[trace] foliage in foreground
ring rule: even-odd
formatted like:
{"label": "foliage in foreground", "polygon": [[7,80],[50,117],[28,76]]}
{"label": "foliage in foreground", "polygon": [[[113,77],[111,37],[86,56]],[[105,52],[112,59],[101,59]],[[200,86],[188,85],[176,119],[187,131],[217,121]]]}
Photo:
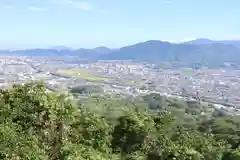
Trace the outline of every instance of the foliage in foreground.
{"label": "foliage in foreground", "polygon": [[[66,96],[55,93],[47,93],[43,83],[29,84],[13,86],[10,90],[0,90],[0,159],[18,160],[16,159],[31,160],[105,160],[168,160],[176,159],[179,160],[235,160],[240,159],[240,152],[238,147],[234,147],[222,139],[221,134],[217,136],[211,132],[205,131],[200,132],[196,129],[186,128],[181,125],[174,125],[176,120],[170,113],[164,110],[152,112],[148,110],[144,110],[134,105],[129,105],[127,110],[125,110],[113,120],[108,117],[115,113],[116,108],[126,108],[124,103],[110,105],[108,114],[100,114],[82,106],[78,106]],[[239,133],[232,131],[231,135],[235,135],[236,143],[239,139]],[[208,124],[214,126],[214,122]],[[202,123],[202,128],[205,128]]]}

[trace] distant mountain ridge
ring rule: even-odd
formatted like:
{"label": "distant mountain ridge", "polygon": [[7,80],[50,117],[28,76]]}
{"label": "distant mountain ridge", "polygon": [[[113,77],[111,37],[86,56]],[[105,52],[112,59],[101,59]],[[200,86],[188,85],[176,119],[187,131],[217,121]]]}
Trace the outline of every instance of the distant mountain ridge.
{"label": "distant mountain ridge", "polygon": [[230,44],[219,43],[203,44],[197,44],[199,45],[191,44],[177,44],[166,42],[159,41],[155,41],[151,40],[152,41],[143,42],[136,44],[124,47],[108,55],[104,55],[100,58],[105,59],[119,59],[123,60],[128,59],[147,61],[156,63],[165,61],[166,62],[178,62],[188,64],[197,63],[208,66],[217,66],[222,64],[225,62],[240,63],[240,48]]}
{"label": "distant mountain ridge", "polygon": [[202,38],[197,38],[199,39],[188,41],[182,43],[185,44],[192,44],[196,45],[205,44],[211,44],[216,43],[229,44],[233,45],[237,47],[240,47],[240,40],[213,40]]}
{"label": "distant mountain ridge", "polygon": [[65,50],[73,50],[70,48],[62,45],[58,45],[60,46],[55,46],[50,48],[54,50],[60,50],[58,51]]}
{"label": "distant mountain ridge", "polygon": [[99,47],[91,49],[80,48],[78,49],[73,49],[66,47],[57,47],[59,46],[47,49],[38,48],[34,49],[15,50],[12,51],[8,50],[0,50],[0,55],[10,55],[29,56],[78,56],[84,58],[88,58],[92,59],[92,58],[96,59],[98,57],[102,54],[107,54],[111,52],[112,52],[112,50],[106,47]]}
{"label": "distant mountain ridge", "polygon": [[144,61],[156,63],[165,62],[175,63],[180,63],[186,66],[191,66],[192,64],[196,64],[213,67],[223,65],[225,62],[237,64],[240,64],[240,41],[232,40],[216,41],[202,38],[191,41],[185,42],[179,44],[155,40],[151,40],[127,46],[122,47],[118,49],[112,49],[105,47],[98,47],[91,49],[86,49],[82,48],[76,49],[70,49],[64,46],[58,46],[53,48],[47,49],[31,49],[25,50],[5,51],[0,51],[0,54],[11,55],[38,56],[76,56],[87,59],[94,60],[128,60],[130,59],[140,61]]}
{"label": "distant mountain ridge", "polygon": [[200,39],[197,39],[189,41],[185,41],[181,44],[192,44],[196,45],[205,44],[211,44],[216,42],[217,44],[217,42],[212,40],[203,38],[198,38]]}

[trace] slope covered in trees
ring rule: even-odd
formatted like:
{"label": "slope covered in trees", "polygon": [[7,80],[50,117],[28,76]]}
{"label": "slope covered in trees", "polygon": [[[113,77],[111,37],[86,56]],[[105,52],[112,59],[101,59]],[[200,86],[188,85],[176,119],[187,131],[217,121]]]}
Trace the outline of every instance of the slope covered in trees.
{"label": "slope covered in trees", "polygon": [[[76,103],[76,100],[69,99],[68,96],[56,93],[48,93],[42,83],[32,83],[23,85],[16,85],[8,90],[0,90],[0,159],[13,160],[21,159],[25,160],[121,160],[170,160],[174,159],[181,160],[236,160],[240,159],[239,138],[239,117],[220,117],[201,120],[197,121],[195,128],[185,126],[180,123],[175,123],[182,119],[176,114],[172,114],[164,107],[158,107],[166,105],[164,100],[157,97],[157,101],[151,104],[155,111],[146,108],[141,104],[128,99],[122,100],[119,98],[115,100],[104,96],[96,97],[92,97],[88,103]],[[170,104],[176,108],[183,106],[175,102]],[[143,101],[148,102],[155,99],[148,96]],[[160,102],[159,106],[154,104]],[[100,112],[96,110],[101,107]]]}

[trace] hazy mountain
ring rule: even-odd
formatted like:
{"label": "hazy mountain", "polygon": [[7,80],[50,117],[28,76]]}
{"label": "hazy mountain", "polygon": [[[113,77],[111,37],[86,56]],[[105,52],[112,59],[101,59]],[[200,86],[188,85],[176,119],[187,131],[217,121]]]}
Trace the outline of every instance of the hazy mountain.
{"label": "hazy mountain", "polygon": [[60,50],[58,51],[65,50],[70,50],[72,49],[63,45],[58,45],[60,46],[55,46],[50,49],[56,50]]}
{"label": "hazy mountain", "polygon": [[206,44],[221,43],[226,44],[230,44],[240,48],[240,40],[219,40],[219,41],[207,39],[201,38],[198,39],[185,42],[182,43],[185,44],[192,44],[197,45]]}
{"label": "hazy mountain", "polygon": [[124,47],[119,49],[120,50],[115,51],[110,54],[104,55],[100,58],[105,59],[117,60],[119,59],[123,60],[130,59],[143,61],[158,62],[166,61],[167,62],[178,62],[188,64],[194,63],[198,63],[209,66],[217,66],[226,62],[231,62],[240,63],[240,58],[238,58],[240,55],[240,49],[233,45],[221,43],[197,44],[199,45],[191,44],[175,44],[166,42],[156,41],[150,41],[144,42]]}
{"label": "hazy mountain", "polygon": [[196,45],[203,44],[208,44],[217,43],[215,41],[203,38],[199,38],[199,39],[188,41],[182,43],[185,44],[192,44]]}
{"label": "hazy mountain", "polygon": [[219,42],[222,42],[220,43],[231,44],[235,46],[240,48],[240,40],[224,40]]}
{"label": "hazy mountain", "polygon": [[97,58],[103,56],[101,55],[110,54],[112,52],[111,49],[104,47],[96,47],[98,48],[89,49],[85,49],[83,48],[75,50],[70,52],[69,55],[79,56],[84,58],[95,59],[99,59]]}
{"label": "hazy mountain", "polygon": [[35,49],[17,50],[12,51],[6,50],[0,50],[0,54],[3,55],[13,55],[36,56],[78,56],[84,58],[95,59],[103,54],[108,54],[112,51],[108,48],[104,47],[100,47],[92,49],[86,49],[82,48],[73,50],[73,49],[62,47],[54,47],[50,49]]}
{"label": "hazy mountain", "polygon": [[105,47],[97,47],[93,49],[92,50],[92,51],[105,54],[107,53],[111,53],[113,51],[109,48]]}
{"label": "hazy mountain", "polygon": [[210,66],[219,66],[227,62],[238,64],[240,64],[240,47],[238,48],[239,41],[214,41],[206,39],[199,39],[179,44],[178,44],[153,40],[148,41],[139,43],[132,45],[127,46],[117,49],[110,49],[106,47],[99,47],[91,49],[86,49],[82,48],[73,50],[63,47],[50,49],[33,49],[23,50],[9,51],[5,50],[0,52],[0,54],[9,55],[41,56],[77,56],[88,59],[93,60],[101,59],[102,60],[129,60],[129,59],[141,61],[145,61],[157,63],[162,62],[170,62],[176,64],[180,64],[188,66],[194,64]]}

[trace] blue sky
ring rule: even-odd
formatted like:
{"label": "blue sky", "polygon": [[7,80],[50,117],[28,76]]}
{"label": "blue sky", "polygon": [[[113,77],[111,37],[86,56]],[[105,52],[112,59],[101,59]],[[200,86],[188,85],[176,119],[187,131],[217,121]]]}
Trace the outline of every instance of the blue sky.
{"label": "blue sky", "polygon": [[90,48],[103,45],[113,48],[148,40],[159,40],[178,41],[191,39],[200,37],[214,39],[240,39],[240,0],[0,0],[0,48],[22,48],[45,47],[57,45],[64,45],[72,47],[83,47]]}

